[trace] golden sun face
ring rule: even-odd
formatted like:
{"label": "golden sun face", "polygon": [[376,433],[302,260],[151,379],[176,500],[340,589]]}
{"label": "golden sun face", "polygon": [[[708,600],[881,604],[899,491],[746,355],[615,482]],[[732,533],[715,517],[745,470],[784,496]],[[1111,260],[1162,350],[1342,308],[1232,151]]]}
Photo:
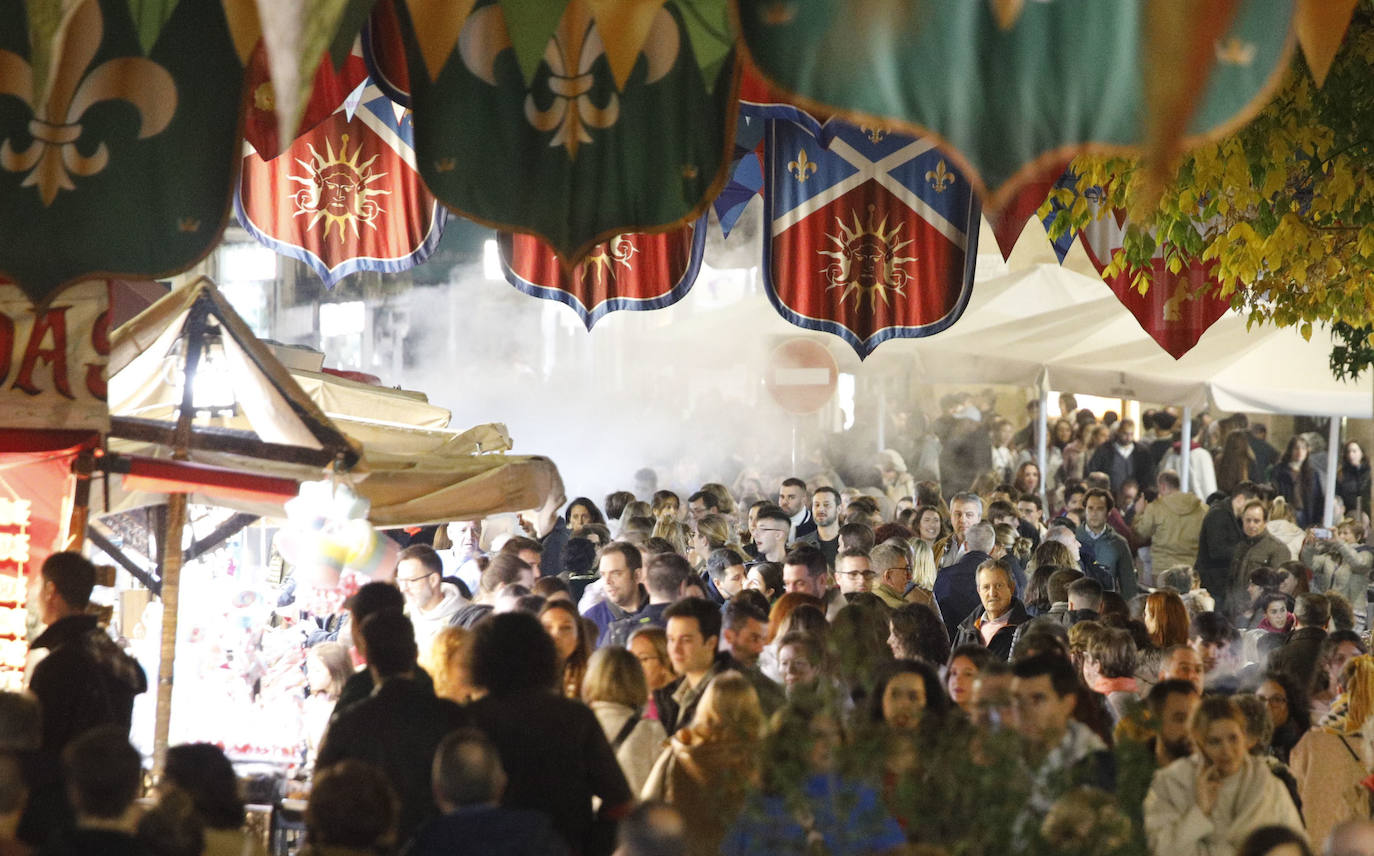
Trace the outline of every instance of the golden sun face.
{"label": "golden sun face", "polygon": [[854,295],[861,309],[866,298],[874,308],[877,298],[890,305],[889,292],[902,297],[910,275],[905,268],[908,263],[916,261],[916,257],[903,255],[913,241],[899,239],[901,224],[888,229],[885,216],[877,223],[873,207],[869,205],[869,217],[865,224],[855,212],[849,225],[836,217],[836,234],[826,234],[835,247],[818,253],[831,259],[821,272],[828,282],[828,289],[841,288],[840,302]]}
{"label": "golden sun face", "polygon": [[293,216],[310,216],[307,228],[312,229],[323,220],[325,239],[337,226],[337,239],[344,240],[346,227],[351,229],[355,238],[359,233],[359,222],[376,229],[375,219],[384,211],[372,197],[391,194],[388,190],[373,189],[371,185],[389,173],[374,172],[373,165],[379,156],[375,155],[364,162],[358,163],[363,147],[359,146],[349,155],[348,148],[349,135],[343,134],[337,155],[328,140],[323,154],[310,145],[311,161],[295,160],[309,173],[304,176],[290,175],[289,179],[304,186],[295,195],[296,210]]}

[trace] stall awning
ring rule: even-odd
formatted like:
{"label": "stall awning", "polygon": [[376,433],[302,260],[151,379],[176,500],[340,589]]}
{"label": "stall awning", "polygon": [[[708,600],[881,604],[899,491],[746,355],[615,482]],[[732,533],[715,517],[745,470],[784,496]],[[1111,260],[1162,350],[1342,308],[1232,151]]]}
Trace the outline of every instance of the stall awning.
{"label": "stall awning", "polygon": [[297,496],[299,486],[296,479],[257,474],[240,470],[182,461],[136,456],[120,456],[114,470],[122,473],[123,489],[132,492],[198,494],[228,501],[280,503]]}

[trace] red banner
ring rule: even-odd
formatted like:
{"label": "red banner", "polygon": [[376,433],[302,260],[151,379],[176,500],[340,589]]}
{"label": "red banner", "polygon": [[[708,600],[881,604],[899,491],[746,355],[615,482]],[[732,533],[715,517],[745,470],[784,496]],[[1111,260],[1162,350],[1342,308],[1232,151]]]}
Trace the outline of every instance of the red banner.
{"label": "red banner", "polygon": [[351,119],[341,109],[297,139],[283,155],[269,161],[254,153],[245,156],[236,205],[239,221],[260,242],[279,253],[306,262],[328,286],[361,269],[395,274],[425,261],[439,244],[447,214],[427,189],[415,168],[410,115],[371,86]]}
{"label": "red banner", "polygon": [[[280,139],[275,111],[275,99],[267,63],[265,43],[259,43],[252,55],[247,73],[246,105],[244,112],[244,136],[262,158],[271,159],[282,153],[293,141]],[[323,57],[316,73],[310,98],[297,130],[297,137],[310,131],[336,111],[367,77],[367,68],[360,49],[356,48],[336,70],[328,53]]]}
{"label": "red banner", "polygon": [[669,233],[621,235],[596,246],[586,260],[567,272],[552,247],[532,235],[500,233],[498,240],[505,277],[516,289],[535,297],[559,301],[574,309],[589,331],[600,318],[615,310],[652,310],[676,303],[690,289],[700,269],[707,226],[704,218],[684,228]]}

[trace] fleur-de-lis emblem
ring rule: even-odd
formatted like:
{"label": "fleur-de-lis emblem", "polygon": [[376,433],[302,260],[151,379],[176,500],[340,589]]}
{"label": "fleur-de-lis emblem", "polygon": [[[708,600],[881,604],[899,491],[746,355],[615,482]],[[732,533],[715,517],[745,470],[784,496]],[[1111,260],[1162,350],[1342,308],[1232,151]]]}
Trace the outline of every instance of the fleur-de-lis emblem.
{"label": "fleur-de-lis emblem", "polygon": [[945,161],[942,158],[938,163],[935,169],[928,171],[925,175],[926,180],[937,193],[942,193],[957,180],[955,175],[947,169]]}
{"label": "fleur-de-lis emblem", "polygon": [[14,151],[9,134],[0,145],[0,168],[13,173],[28,172],[21,186],[36,187],[44,206],[50,206],[61,190],[76,190],[71,176],[86,177],[97,174],[107,166],[111,155],[105,143],[100,141],[91,156],[82,156],[77,145],[85,133],[81,121],[90,106],[106,101],[123,100],[134,106],[140,119],[138,139],[146,139],[163,132],[176,112],[177,92],[172,76],[158,64],[142,57],[117,57],[87,72],[103,40],[103,17],[98,3],[80,3],[61,32],[66,34],[54,57],[44,93],[34,93],[33,69],[19,55],[0,50],[0,95],[16,96],[29,107],[32,117],[27,129],[33,140],[23,151]]}
{"label": "fleur-de-lis emblem", "polygon": [[867,136],[872,143],[876,144],[882,141],[886,136],[888,132],[884,129],[865,126],[861,126],[861,129]]}
{"label": "fleur-de-lis emblem", "polygon": [[1253,43],[1244,41],[1238,37],[1233,36],[1216,44],[1216,56],[1218,61],[1223,64],[1248,67],[1253,63],[1258,47]]}
{"label": "fleur-de-lis emblem", "polygon": [[817,172],[818,168],[817,164],[807,158],[807,154],[805,149],[801,149],[796,159],[789,162],[787,168],[789,173],[793,175],[798,182],[805,182],[809,177]]}

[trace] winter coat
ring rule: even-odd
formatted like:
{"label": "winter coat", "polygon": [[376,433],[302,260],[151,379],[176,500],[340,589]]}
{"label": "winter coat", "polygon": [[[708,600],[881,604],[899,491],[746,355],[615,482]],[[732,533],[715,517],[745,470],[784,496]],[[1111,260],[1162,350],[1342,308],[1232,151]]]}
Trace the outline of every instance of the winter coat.
{"label": "winter coat", "polygon": [[1150,539],[1152,560],[1156,575],[1176,565],[1191,565],[1197,556],[1203,519],[1208,510],[1197,497],[1188,492],[1178,491],[1160,497],[1135,516],[1132,528],[1140,539]]}
{"label": "winter coat", "polygon": [[1223,599],[1229,590],[1230,566],[1237,546],[1244,537],[1243,529],[1232,508],[1231,499],[1227,498],[1214,503],[1206,512],[1200,531],[1197,554],[1192,564],[1201,578],[1202,586]]}
{"label": "winter coat", "polygon": [[120,648],[104,629],[99,627],[95,615],[69,615],[56,621],[32,642],[31,649],[48,649],[48,654],[32,669],[29,689],[40,701],[42,716],[42,752],[55,764],[63,748],[74,738],[97,726],[116,725],[127,732],[130,727],[134,698],[148,689],[146,675],[140,664]]}
{"label": "winter coat", "polygon": [[1247,589],[1250,573],[1261,566],[1276,569],[1283,563],[1291,560],[1292,556],[1287,547],[1267,531],[1254,538],[1244,538],[1237,546],[1232,559],[1230,574],[1230,582],[1227,599],[1228,610],[1237,611],[1243,609],[1247,599]]}
{"label": "winter coat", "polygon": [[1113,442],[1108,442],[1096,447],[1085,469],[1087,473],[1100,472],[1107,474],[1110,480],[1112,493],[1118,494],[1123,483],[1129,479],[1134,479],[1141,487],[1155,484],[1155,469],[1153,459],[1147,446],[1142,442],[1136,442],[1128,458],[1120,454],[1117,445]]}
{"label": "winter coat", "polygon": [[1325,499],[1322,484],[1322,480],[1315,466],[1308,462],[1307,466],[1295,473],[1287,464],[1275,464],[1271,479],[1279,496],[1283,496],[1294,512],[1298,526],[1303,529],[1322,523]]}
{"label": "winter coat", "polygon": [[637,723],[618,748],[613,744],[636,711],[626,705],[608,701],[592,701],[590,706],[613,749],[632,792],[638,794],[643,787],[667,739],[666,730],[657,720],[644,718],[642,709]]}
{"label": "winter coat", "polygon": [[666,801],[683,814],[690,856],[714,856],[720,852],[722,840],[737,818],[747,795],[757,783],[760,759],[758,743],[731,740],[705,741],[688,728],[678,732],[660,755],[641,793],[641,799]]}
{"label": "winter coat", "polygon": [[1352,468],[1347,462],[1343,461],[1337,471],[1335,494],[1342,500],[1346,516],[1353,517],[1357,510],[1370,511],[1371,491],[1371,466],[1367,460],[1363,460],[1359,468]]}
{"label": "winter coat", "polygon": [[1078,528],[1077,537],[1080,543],[1091,550],[1097,563],[1103,566],[1111,575],[1115,589],[1128,601],[1137,594],[1137,579],[1130,546],[1110,525],[1106,525],[1100,535],[1094,536],[1085,524]]}
{"label": "winter coat", "polygon": [[1267,529],[1270,534],[1287,548],[1290,555],[1296,559],[1301,553],[1306,536],[1306,531],[1300,528],[1296,524],[1285,519],[1271,519],[1267,525]]}
{"label": "winter coat", "polygon": [[1313,570],[1312,590],[1320,594],[1333,589],[1345,596],[1358,609],[1365,604],[1365,593],[1370,580],[1371,569],[1374,569],[1374,552],[1366,545],[1352,545],[1336,540],[1305,545],[1301,552],[1301,561]]}
{"label": "winter coat", "polygon": [[1172,856],[1229,856],[1237,852],[1247,836],[1260,826],[1277,825],[1284,826],[1305,837],[1303,823],[1284,785],[1270,770],[1264,759],[1249,755],[1238,772],[1223,781],[1211,815],[1204,814],[1197,804],[1196,783],[1203,760],[1198,754],[1179,760],[1156,772],[1144,803],[1144,822],[1151,853]]}
{"label": "winter coat", "polygon": [[1326,840],[1332,828],[1346,819],[1371,819],[1370,793],[1361,783],[1369,774],[1360,756],[1365,741],[1360,734],[1342,735],[1316,727],[1302,737],[1290,755],[1290,768],[1296,778],[1304,809],[1304,816],[1310,840],[1320,842]]}
{"label": "winter coat", "polygon": [[997,659],[1010,660],[1017,628],[1031,619],[1020,599],[1012,599],[1007,623],[995,633],[990,642],[985,645],[979,628],[986,614],[985,609],[980,606],[962,622],[958,625],[952,644],[952,649],[969,643],[988,648]]}

